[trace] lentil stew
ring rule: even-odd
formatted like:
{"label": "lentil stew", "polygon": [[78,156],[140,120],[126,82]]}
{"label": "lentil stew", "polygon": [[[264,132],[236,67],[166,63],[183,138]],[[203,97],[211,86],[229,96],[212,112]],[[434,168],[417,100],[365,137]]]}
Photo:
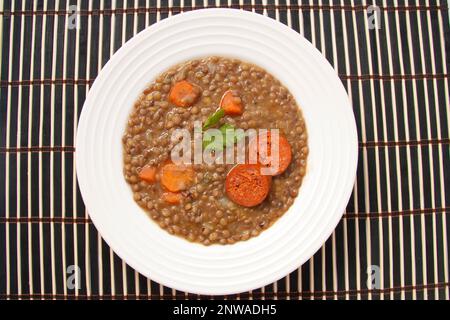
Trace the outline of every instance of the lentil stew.
{"label": "lentil stew", "polygon": [[[229,244],[255,237],[268,228],[289,209],[297,196],[306,170],[308,151],[306,126],[301,111],[291,93],[275,77],[256,65],[231,58],[211,56],[178,64],[158,76],[139,96],[129,117],[123,139],[123,170],[125,179],[131,187],[134,199],[159,226],[171,234],[180,236],[190,241],[205,244]],[[280,167],[271,175],[260,174],[260,169],[268,163],[246,164],[208,163],[184,165],[172,162],[171,151],[178,142],[172,138],[176,129],[186,129],[193,133],[195,121],[201,122],[204,131],[208,128],[227,129],[279,129],[279,157]],[[222,145],[234,148],[241,137],[236,136],[230,141],[227,136]],[[259,149],[253,140],[244,138],[243,142],[248,149]],[[215,144],[211,152],[221,151],[223,146]],[[267,131],[267,143],[271,144],[271,131]]]}

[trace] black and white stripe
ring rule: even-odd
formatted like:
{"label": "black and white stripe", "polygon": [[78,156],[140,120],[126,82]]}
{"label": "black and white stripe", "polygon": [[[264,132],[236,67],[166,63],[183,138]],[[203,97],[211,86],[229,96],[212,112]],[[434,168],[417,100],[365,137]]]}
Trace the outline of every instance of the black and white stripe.
{"label": "black and white stripe", "polygon": [[[143,277],[120,260],[101,238],[89,219],[77,186],[73,148],[78,118],[90,84],[113,53],[126,41],[147,26],[179,12],[206,7],[241,7],[278,20],[302,34],[318,48],[341,76],[353,106],[360,139],[360,160],[353,193],[343,219],[330,238],[310,261],[284,279],[260,289],[226,298],[255,299],[273,298],[280,299],[449,299],[448,237],[450,190],[449,164],[450,102],[448,64],[450,25],[447,1],[381,0],[169,0],[125,0],[77,1],[48,0],[41,2],[3,1],[0,6],[1,65],[0,70],[0,246],[4,248],[0,261],[0,268],[5,276],[0,278],[0,297],[6,298],[205,298],[172,290]],[[371,265],[379,265],[381,273],[381,290],[368,290],[366,270]],[[81,270],[81,289],[68,289],[66,270],[68,265],[78,265]],[[367,5],[381,6],[381,29],[368,30]],[[78,6],[81,29],[68,30],[68,8],[72,3]]]}

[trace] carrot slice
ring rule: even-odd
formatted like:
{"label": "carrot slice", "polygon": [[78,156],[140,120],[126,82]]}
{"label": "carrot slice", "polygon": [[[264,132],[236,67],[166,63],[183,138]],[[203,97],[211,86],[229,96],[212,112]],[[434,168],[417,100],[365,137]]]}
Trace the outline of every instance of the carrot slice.
{"label": "carrot slice", "polygon": [[224,110],[226,115],[232,115],[230,116],[241,115],[243,112],[243,107],[241,98],[238,95],[236,91],[232,90],[227,90],[224,94],[221,99],[220,103],[220,107]]}
{"label": "carrot slice", "polygon": [[176,192],[181,191],[186,189],[194,182],[195,174],[194,170],[191,167],[183,165],[177,165],[173,163],[168,163],[162,167],[161,172],[161,182],[164,187],[168,190],[172,192]]}
{"label": "carrot slice", "polygon": [[168,192],[164,192],[162,195],[163,200],[168,203],[171,204],[177,204],[181,203],[182,199],[182,195],[179,193]]}
{"label": "carrot slice", "polygon": [[238,204],[247,207],[252,207],[262,203],[269,193],[271,182],[271,176],[266,176],[261,174],[261,166],[258,164],[239,164],[231,169],[226,178],[225,186],[227,195],[229,199]]}
{"label": "carrot slice", "polygon": [[139,178],[149,183],[153,183],[156,182],[156,173],[157,171],[155,167],[148,166],[144,166],[139,173]]}
{"label": "carrot slice", "polygon": [[[292,159],[292,152],[291,147],[288,141],[284,135],[279,134],[278,144],[278,167],[274,168],[276,172],[272,175],[278,175],[284,172],[288,167]],[[249,152],[256,152],[259,161],[268,167],[272,165],[270,158],[272,158],[271,151],[273,140],[272,135],[269,130],[267,133],[267,144],[266,155],[259,152],[259,142],[263,136],[263,133],[253,138],[249,143]]]}
{"label": "carrot slice", "polygon": [[197,86],[185,80],[183,80],[174,84],[169,94],[169,101],[177,106],[182,107],[188,107],[193,105],[198,99],[200,97],[201,89]]}

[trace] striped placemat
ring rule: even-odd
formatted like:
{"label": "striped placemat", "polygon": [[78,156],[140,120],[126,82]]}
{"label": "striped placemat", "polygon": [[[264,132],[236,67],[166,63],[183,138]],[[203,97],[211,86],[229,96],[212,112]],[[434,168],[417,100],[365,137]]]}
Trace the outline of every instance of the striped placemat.
{"label": "striped placemat", "polygon": [[117,49],[137,32],[160,20],[183,11],[215,6],[240,8],[269,16],[287,25],[303,35],[317,47],[336,69],[351,99],[358,127],[360,154],[358,171],[352,196],[342,220],[330,238],[310,261],[284,279],[260,289],[225,298],[257,299],[449,299],[449,239],[448,234],[450,206],[450,93],[449,89],[450,47],[449,7],[446,0],[367,0],[285,0],[193,1],[189,0],[0,1],[0,299],[99,299],[140,299],[207,298],[172,290],[144,277],[125,264],[104,242],[91,222],[78,190],[74,165],[74,140],[79,115],[88,90],[99,71]]}

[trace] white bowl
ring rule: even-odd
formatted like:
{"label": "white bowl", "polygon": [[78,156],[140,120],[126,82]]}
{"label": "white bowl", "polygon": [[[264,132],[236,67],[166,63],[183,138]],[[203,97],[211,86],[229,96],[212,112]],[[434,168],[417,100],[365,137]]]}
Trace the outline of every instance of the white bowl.
{"label": "white bowl", "polygon": [[[304,38],[284,25],[264,16],[244,11],[227,9],[206,9],[180,14],[164,20],[139,33],[118,50],[99,74],[86,99],[79,122],[76,146],[76,166],[80,189],[92,221],[111,248],[132,267],[144,275],[164,285],[182,291],[208,295],[238,293],[267,285],[287,275],[309,259],[328,238],[341,218],[351,193],[357,166],[357,137],[355,121],[347,95],[336,73],[320,53]],[[274,225],[257,237],[231,245],[202,246],[169,234],[152,221],[133,200],[131,191],[122,174],[122,137],[128,116],[135,100],[148,83],[172,65],[189,59],[210,55],[230,56],[259,65],[277,77],[291,92],[302,109],[307,126],[309,147],[308,170],[297,198],[292,206]]]}

